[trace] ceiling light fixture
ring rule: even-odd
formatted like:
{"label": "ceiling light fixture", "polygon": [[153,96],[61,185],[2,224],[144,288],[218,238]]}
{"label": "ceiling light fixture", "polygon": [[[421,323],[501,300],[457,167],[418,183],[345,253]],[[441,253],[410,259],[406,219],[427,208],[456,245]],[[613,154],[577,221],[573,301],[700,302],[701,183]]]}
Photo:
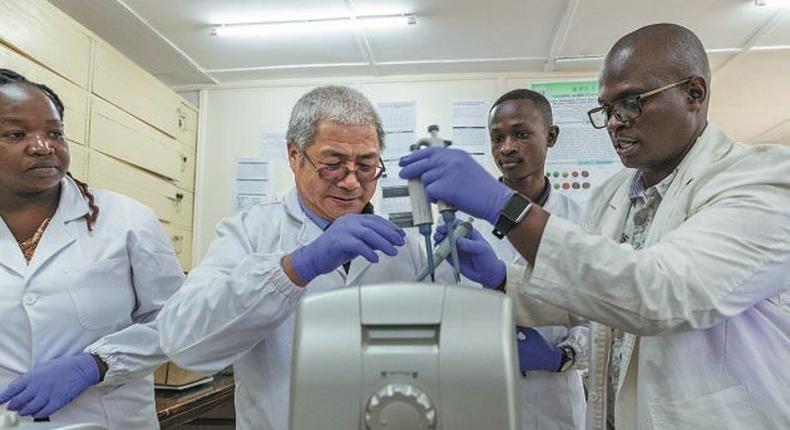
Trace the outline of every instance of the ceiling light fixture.
{"label": "ceiling light fixture", "polygon": [[790,0],[754,0],[754,4],[757,6],[765,6],[786,7],[790,6]]}
{"label": "ceiling light fixture", "polygon": [[212,26],[209,34],[219,36],[253,36],[315,32],[348,31],[358,27],[366,29],[405,26],[416,24],[416,16],[412,14],[395,14],[393,15],[376,15],[349,17],[338,17],[304,20],[239,23],[229,23]]}

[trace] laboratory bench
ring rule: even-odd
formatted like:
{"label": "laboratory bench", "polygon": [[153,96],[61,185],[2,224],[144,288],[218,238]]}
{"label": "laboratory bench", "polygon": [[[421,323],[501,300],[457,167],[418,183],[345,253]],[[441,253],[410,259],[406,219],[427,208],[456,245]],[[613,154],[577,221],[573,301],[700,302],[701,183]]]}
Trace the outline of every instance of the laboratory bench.
{"label": "laboratory bench", "polygon": [[[157,414],[162,430],[178,428],[188,423],[197,424],[201,422],[205,424],[218,425],[225,424],[232,427],[234,421],[232,412],[234,389],[233,375],[217,374],[211,382],[198,386],[180,391],[156,390],[155,397]],[[229,409],[231,413],[217,414],[210,413],[218,409]]]}

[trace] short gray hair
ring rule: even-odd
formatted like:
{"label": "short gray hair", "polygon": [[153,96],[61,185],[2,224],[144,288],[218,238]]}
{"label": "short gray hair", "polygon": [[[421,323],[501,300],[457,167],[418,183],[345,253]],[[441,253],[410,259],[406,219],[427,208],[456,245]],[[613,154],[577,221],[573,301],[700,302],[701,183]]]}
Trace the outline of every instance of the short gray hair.
{"label": "short gray hair", "polygon": [[371,102],[360,92],[352,88],[341,86],[324,86],[315,88],[302,96],[293,107],[286,137],[288,142],[293,142],[302,152],[314,141],[318,126],[321,121],[326,121],[344,125],[373,125],[376,130],[380,149],[384,149],[384,133],[380,118]]}

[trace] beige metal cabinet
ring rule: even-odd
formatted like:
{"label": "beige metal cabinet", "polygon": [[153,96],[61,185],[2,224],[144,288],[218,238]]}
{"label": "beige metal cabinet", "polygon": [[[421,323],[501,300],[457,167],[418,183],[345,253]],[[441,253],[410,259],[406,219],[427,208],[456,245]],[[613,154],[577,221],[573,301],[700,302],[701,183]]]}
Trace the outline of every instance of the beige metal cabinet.
{"label": "beige metal cabinet", "polygon": [[69,170],[76,179],[83,181],[87,181],[88,163],[88,149],[81,145],[70,141],[68,144],[71,158]]}
{"label": "beige metal cabinet", "polygon": [[94,93],[169,135],[175,138],[179,133],[179,110],[182,98],[169,88],[111,47],[98,41],[95,45],[94,70],[92,89]]}
{"label": "beige metal cabinet", "polygon": [[181,145],[174,139],[164,134],[109,103],[94,96],[92,100],[92,106],[90,136],[91,148],[140,167],[170,179],[180,180],[185,169]]}
{"label": "beige metal cabinet", "polygon": [[190,270],[192,266],[192,230],[168,223],[161,223],[164,229],[171,241],[175,253],[181,263],[182,267],[186,271]]}
{"label": "beige metal cabinet", "polygon": [[157,214],[160,220],[174,222],[179,219],[177,209],[182,203],[183,195],[172,183],[126,163],[119,161],[97,152],[91,150],[88,178],[92,186],[116,191],[131,197],[152,208]]}
{"label": "beige metal cabinet", "polygon": [[0,0],[0,38],[4,43],[17,49],[83,88],[88,88],[91,62],[91,39],[87,31],[64,13],[46,1],[42,0]]}
{"label": "beige metal cabinet", "polygon": [[180,144],[180,157],[181,172],[180,179],[178,179],[177,184],[180,188],[190,191],[194,191],[196,158],[195,146],[188,146],[184,144]]}
{"label": "beige metal cabinet", "polygon": [[190,104],[182,103],[178,110],[178,122],[179,128],[177,137],[179,141],[194,148],[197,141],[197,126],[198,113]]}

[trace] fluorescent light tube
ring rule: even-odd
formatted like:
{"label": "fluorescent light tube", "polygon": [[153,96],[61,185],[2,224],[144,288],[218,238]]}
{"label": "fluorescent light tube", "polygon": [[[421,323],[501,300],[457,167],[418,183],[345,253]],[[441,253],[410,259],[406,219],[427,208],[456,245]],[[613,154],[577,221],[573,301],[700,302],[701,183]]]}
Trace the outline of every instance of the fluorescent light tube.
{"label": "fluorescent light tube", "polygon": [[416,24],[416,16],[408,14],[382,15],[350,17],[342,17],[306,20],[257,22],[251,23],[232,23],[216,25],[211,28],[211,34],[219,36],[261,36],[281,34],[306,33],[323,33],[341,31],[350,31],[357,28],[371,29],[404,26]]}

